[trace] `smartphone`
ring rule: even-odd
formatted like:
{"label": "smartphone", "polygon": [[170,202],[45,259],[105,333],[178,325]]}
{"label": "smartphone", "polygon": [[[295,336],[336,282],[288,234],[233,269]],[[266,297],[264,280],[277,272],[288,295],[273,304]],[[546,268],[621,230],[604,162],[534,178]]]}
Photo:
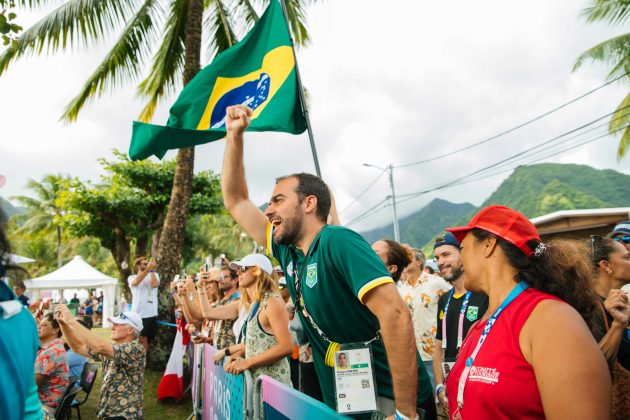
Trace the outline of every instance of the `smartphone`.
{"label": "smartphone", "polygon": [[208,272],[210,268],[210,257],[206,257],[205,262],[205,271]]}
{"label": "smartphone", "polygon": [[178,275],[177,273],[174,277],[173,281],[179,281],[180,277],[179,273]]}

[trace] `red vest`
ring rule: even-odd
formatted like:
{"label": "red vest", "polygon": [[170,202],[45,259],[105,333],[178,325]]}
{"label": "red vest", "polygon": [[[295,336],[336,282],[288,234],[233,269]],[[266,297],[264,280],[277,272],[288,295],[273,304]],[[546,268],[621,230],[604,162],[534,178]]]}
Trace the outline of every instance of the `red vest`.
{"label": "red vest", "polygon": [[[533,310],[540,301],[548,299],[560,300],[555,297],[541,292],[530,287],[521,293],[500,315],[492,328],[475,359],[465,386],[464,395],[464,406],[460,413],[463,420],[480,419],[545,419],[540,395],[532,366],[526,361],[520,349],[519,340],[521,329]],[[462,346],[456,362],[447,379],[446,386],[449,403],[449,412],[451,419],[457,407],[457,396],[459,381],[467,358],[471,355],[477,344],[486,322],[477,322],[470,330]]]}

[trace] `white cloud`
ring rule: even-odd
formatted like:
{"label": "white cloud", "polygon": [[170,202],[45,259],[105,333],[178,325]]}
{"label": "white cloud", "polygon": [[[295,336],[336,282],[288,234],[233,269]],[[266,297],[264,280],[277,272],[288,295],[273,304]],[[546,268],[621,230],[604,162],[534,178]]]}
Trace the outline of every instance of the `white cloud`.
{"label": "white cloud", "polygon": [[[313,41],[309,47],[298,51],[300,68],[311,99],[311,117],[323,175],[336,194],[339,208],[345,208],[378,174],[378,170],[361,166],[365,162],[380,166],[412,162],[470,144],[518,124],[602,84],[606,69],[589,64],[575,73],[570,72],[577,55],[598,42],[618,34],[621,30],[587,23],[578,15],[586,3],[569,0],[553,1],[420,2],[416,0],[347,0],[322,2],[310,8],[308,21]],[[57,120],[108,48],[102,44],[85,52],[19,60],[0,79],[2,127],[0,142],[0,173],[8,177],[0,194],[6,197],[24,193],[23,187],[28,177],[38,179],[48,173],[63,172],[83,178],[97,179],[102,171],[95,159],[109,156],[112,147],[127,151],[132,123],[144,105],[135,95],[135,85],[127,85],[87,106],[76,124],[63,124]],[[416,192],[459,177],[571,129],[613,110],[627,91],[623,85],[613,85],[542,121],[478,148],[428,164],[395,170],[397,195]],[[246,167],[252,196],[258,203],[266,200],[277,176],[300,171],[314,172],[308,137],[270,133],[247,136]],[[437,196],[455,202],[481,203],[509,173],[434,193],[401,204],[399,213],[405,216]],[[616,162],[616,139],[606,138],[547,161],[580,163],[627,172],[627,160]],[[346,223],[389,195],[386,177],[382,177],[366,195],[343,215]],[[223,151],[223,141],[197,147],[196,168],[220,171]],[[391,221],[389,208],[353,227],[364,229]],[[154,123],[166,122],[170,100],[160,107]],[[33,15],[20,13],[25,25],[33,22]]]}

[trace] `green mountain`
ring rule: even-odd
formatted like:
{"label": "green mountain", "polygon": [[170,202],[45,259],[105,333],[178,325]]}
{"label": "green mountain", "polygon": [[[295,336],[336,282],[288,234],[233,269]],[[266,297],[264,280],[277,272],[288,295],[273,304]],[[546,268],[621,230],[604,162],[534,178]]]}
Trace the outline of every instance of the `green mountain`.
{"label": "green mountain", "polygon": [[20,214],[24,212],[25,210],[24,208],[20,207],[13,206],[9,201],[0,196],[0,208],[6,215],[9,218],[16,214]]}
{"label": "green mountain", "polygon": [[[585,165],[545,163],[518,167],[478,209],[469,203],[455,204],[437,198],[417,212],[400,220],[401,237],[402,242],[421,247],[430,254],[432,239],[443,231],[444,227],[466,224],[479,209],[492,204],[501,204],[520,211],[531,218],[562,210],[599,208],[630,207],[630,176],[611,170],[599,170]],[[391,224],[361,234],[370,243],[382,238],[393,238],[393,228]]]}
{"label": "green mountain", "polygon": [[[422,209],[415,213],[399,220],[399,225],[401,238],[401,242],[410,244],[417,247],[426,243],[446,227],[450,226],[476,208],[470,203],[455,204],[441,199],[434,199]],[[372,243],[380,239],[387,238],[393,239],[393,223],[389,225],[365,232],[361,233],[368,243]]]}
{"label": "green mountain", "polygon": [[545,163],[518,167],[480,207],[495,204],[501,204],[520,211],[531,218],[561,210],[618,207],[625,207],[630,205],[630,176],[611,170],[599,170],[585,165]]}

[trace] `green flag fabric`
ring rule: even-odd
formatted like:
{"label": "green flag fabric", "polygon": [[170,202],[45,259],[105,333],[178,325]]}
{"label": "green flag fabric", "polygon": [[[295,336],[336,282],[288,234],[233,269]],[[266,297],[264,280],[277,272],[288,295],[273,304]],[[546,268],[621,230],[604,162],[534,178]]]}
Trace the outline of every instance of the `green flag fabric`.
{"label": "green flag fabric", "polygon": [[194,146],[218,140],[226,136],[226,107],[239,104],[247,105],[254,111],[248,131],[276,131],[298,134],[306,130],[306,122],[301,110],[294,58],[290,37],[279,0],[271,0],[267,9],[249,33],[240,42],[217,56],[213,62],[197,74],[184,88],[173,106],[166,127],[134,121],[129,153],[131,160],[142,160],[154,155],[161,159],[167,150]]}

